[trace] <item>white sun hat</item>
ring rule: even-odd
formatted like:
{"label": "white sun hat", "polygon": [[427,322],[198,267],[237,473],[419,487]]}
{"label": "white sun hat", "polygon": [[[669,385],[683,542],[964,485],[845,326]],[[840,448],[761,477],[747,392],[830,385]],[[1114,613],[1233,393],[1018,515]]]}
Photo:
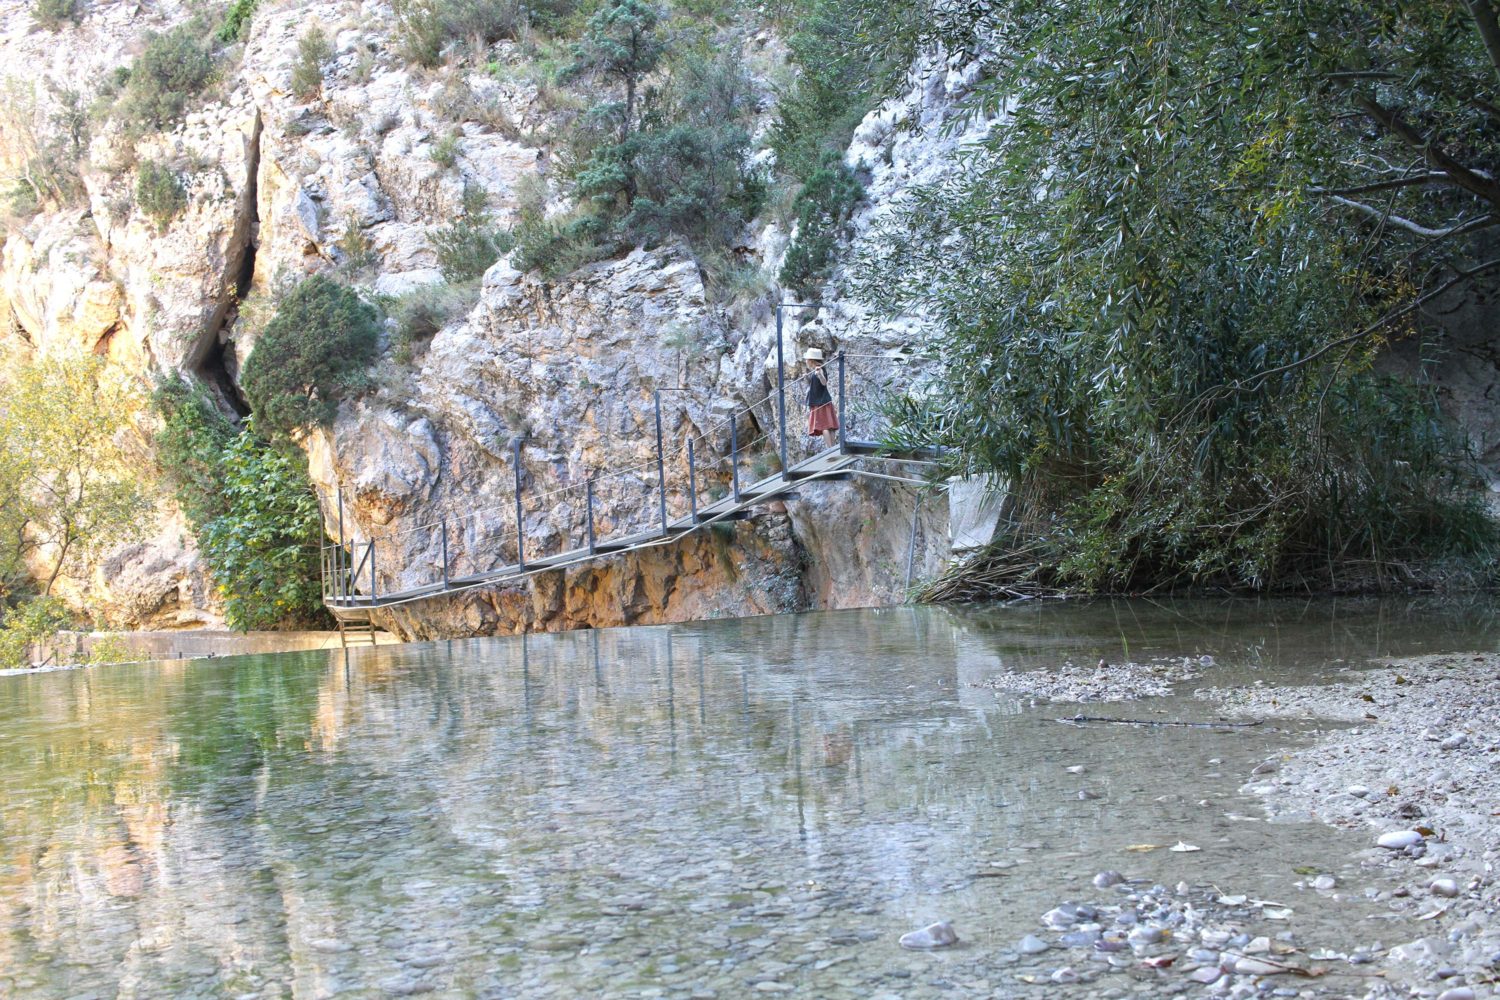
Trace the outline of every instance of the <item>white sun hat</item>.
{"label": "white sun hat", "polygon": [[804,354],[804,360],[809,361],[820,361],[824,360],[824,354],[821,349],[815,348],[808,348]]}

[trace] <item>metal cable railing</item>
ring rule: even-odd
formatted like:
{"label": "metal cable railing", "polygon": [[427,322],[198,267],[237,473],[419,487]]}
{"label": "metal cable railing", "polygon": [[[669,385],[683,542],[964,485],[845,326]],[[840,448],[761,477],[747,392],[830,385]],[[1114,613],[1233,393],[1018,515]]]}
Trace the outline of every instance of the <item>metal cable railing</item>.
{"label": "metal cable railing", "polygon": [[840,426],[831,442],[809,432],[808,380],[804,365],[789,379],[784,364],[770,393],[688,434],[668,439],[662,421],[662,392],[655,392],[650,461],[615,470],[602,470],[541,490],[527,488],[532,478],[519,440],[512,443],[513,482],[508,493],[480,507],[461,510],[456,501],[424,522],[385,532],[362,532],[345,521],[342,489],[336,492],[339,541],[322,546],[323,600],[333,606],[374,605],[386,596],[434,593],[545,567],[535,565],[614,549],[665,543],[682,531],[729,516],[751,496],[752,485],[778,476],[783,487],[797,466],[828,452],[868,451],[883,438],[892,395],[914,383],[904,356],[838,352],[823,367]]}

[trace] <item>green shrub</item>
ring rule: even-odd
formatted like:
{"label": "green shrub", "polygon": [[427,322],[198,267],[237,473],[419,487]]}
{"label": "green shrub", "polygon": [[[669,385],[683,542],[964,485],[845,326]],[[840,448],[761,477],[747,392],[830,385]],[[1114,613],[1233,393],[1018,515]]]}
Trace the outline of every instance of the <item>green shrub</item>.
{"label": "green shrub", "polygon": [[[558,251],[587,237],[594,240],[593,258],[631,244],[654,245],[677,237],[689,242],[702,263],[740,239],[745,224],[764,199],[764,182],[747,168],[750,139],[748,127],[755,113],[755,93],[744,67],[731,51],[712,57],[690,54],[675,61],[667,85],[643,97],[638,119],[631,114],[635,78],[624,68],[609,71],[627,84],[627,101],[602,105],[580,118],[572,137],[572,158],[579,166],[574,178],[575,193],[595,218],[575,220],[566,230],[535,225],[516,232],[527,262],[546,261],[544,268],[554,270],[569,256]],[[596,61],[608,55],[607,36],[590,41],[603,52]]]}
{"label": "green shrub", "polygon": [[187,206],[186,190],[179,176],[166,165],[153,161],[146,161],[140,166],[135,187],[136,202],[144,214],[154,221],[159,231],[163,231]]}
{"label": "green shrub", "polygon": [[475,283],[455,284],[441,282],[418,287],[399,296],[391,306],[390,313],[396,324],[396,335],[399,342],[409,344],[433,336],[453,317],[472,307],[476,300],[478,288]]}
{"label": "green shrub", "polygon": [[319,96],[324,82],[323,65],[334,57],[332,46],[320,25],[315,24],[299,39],[297,55],[293,64],[291,82],[292,93],[300,100],[309,101]]}
{"label": "green shrub", "polygon": [[226,622],[234,629],[303,627],[327,619],[322,607],[319,547],[323,537],[321,515],[307,475],[305,457],[293,448],[280,448],[257,435],[249,423],[221,453],[218,486],[225,512],[205,524],[199,541],[224,604]]}
{"label": "green shrub", "polygon": [[152,401],[163,422],[154,442],[164,476],[194,530],[202,553],[224,603],[227,623],[238,629],[302,626],[322,620],[317,549],[321,536],[321,523],[301,453],[279,449],[256,434],[252,427],[237,428],[202,386],[175,374],[158,383]]}
{"label": "green shrub", "polygon": [[791,60],[799,70],[794,85],[779,92],[769,139],[778,170],[804,182],[819,168],[828,153],[846,149],[853,131],[865,114],[902,79],[925,32],[921,21],[929,16],[930,6],[917,0],[787,0],[781,14],[786,23]]}
{"label": "green shrub", "polygon": [[454,169],[456,165],[461,149],[458,132],[449,132],[435,143],[430,153],[430,159],[444,169]]}
{"label": "green shrub", "polygon": [[485,207],[483,190],[477,187],[465,187],[463,213],[454,222],[435,231],[431,237],[444,278],[451,283],[461,283],[476,280],[496,261],[516,246],[511,232],[495,227]]}
{"label": "green shrub", "polygon": [[527,20],[527,10],[519,0],[393,0],[396,28],[395,34],[397,51],[407,61],[431,68],[440,64],[444,47],[453,40],[469,40],[480,50],[502,39],[518,37]]}
{"label": "green shrub", "polygon": [[797,225],[796,236],[785,257],[779,276],[781,283],[808,297],[826,281],[833,267],[835,251],[847,232],[851,216],[864,195],[863,186],[855,175],[836,154],[829,154],[809,178],[793,204]]}
{"label": "green shrub", "polygon": [[44,30],[56,31],[68,24],[76,24],[81,21],[84,9],[83,0],[34,0],[31,11],[34,22]]}
{"label": "green shrub", "polygon": [[193,98],[200,94],[211,78],[214,69],[210,45],[203,39],[204,31],[200,22],[195,19],[161,34],[150,34],[144,49],[132,67],[119,108],[122,118],[130,128],[138,132],[163,129],[175,123]]}
{"label": "green shrub", "polygon": [[220,488],[222,454],[239,431],[202,386],[174,373],[158,381],[151,403],[163,422],[155,437],[155,451],[166,483],[171,486],[185,515],[195,531],[200,531],[214,518],[225,512],[225,500]]}
{"label": "green shrub", "polygon": [[287,295],[259,337],[243,371],[242,387],[263,427],[273,433],[283,434],[331,422],[339,401],[369,387],[368,368],[377,356],[381,329],[376,311],[352,290],[324,276],[315,275],[303,280]]}
{"label": "green shrub", "polygon": [[354,214],[350,213],[346,218],[344,231],[334,244],[341,254],[339,262],[340,267],[346,274],[359,274],[376,265],[381,257]]}
{"label": "green shrub", "polygon": [[50,597],[39,597],[5,611],[0,617],[0,669],[16,669],[32,666],[32,646],[54,639],[58,632],[70,626],[72,617],[66,606],[58,599]]}
{"label": "green shrub", "polygon": [[216,33],[216,37],[220,42],[227,43],[246,40],[249,35],[253,17],[258,0],[233,0],[226,12],[224,19]]}

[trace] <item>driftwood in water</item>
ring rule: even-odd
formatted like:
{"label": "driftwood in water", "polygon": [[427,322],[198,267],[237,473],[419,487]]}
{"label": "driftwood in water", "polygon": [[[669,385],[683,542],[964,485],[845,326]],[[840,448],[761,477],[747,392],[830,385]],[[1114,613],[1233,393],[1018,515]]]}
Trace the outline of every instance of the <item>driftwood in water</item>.
{"label": "driftwood in water", "polygon": [[1081,714],[1068,718],[1060,718],[1054,721],[1066,724],[1079,724],[1092,722],[1149,726],[1177,726],[1203,728],[1247,728],[1261,725],[1264,720],[1240,723],[1127,719],[1107,717],[1086,716]]}

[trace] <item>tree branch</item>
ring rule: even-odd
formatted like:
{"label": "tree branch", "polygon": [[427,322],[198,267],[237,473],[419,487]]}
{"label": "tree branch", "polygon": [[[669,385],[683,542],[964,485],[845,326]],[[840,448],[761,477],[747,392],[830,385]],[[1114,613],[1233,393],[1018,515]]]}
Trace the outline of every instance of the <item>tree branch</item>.
{"label": "tree branch", "polygon": [[1444,239],[1500,223],[1500,217],[1490,214],[1457,223],[1443,229],[1429,228],[1409,219],[1358,201],[1335,195],[1330,198],[1331,202],[1352,208],[1382,223],[1387,223],[1418,236],[1429,239]]}
{"label": "tree branch", "polygon": [[1330,342],[1307,356],[1277,367],[1265,370],[1225,388],[1235,391],[1248,391],[1256,388],[1268,378],[1307,365],[1331,351],[1369,336],[1398,319],[1418,310],[1423,306],[1463,283],[1486,273],[1500,270],[1500,258],[1494,258],[1467,270],[1455,266],[1456,276],[1438,287],[1416,298],[1406,305],[1386,314],[1358,332]]}
{"label": "tree branch", "polygon": [[1496,74],[1500,77],[1500,24],[1497,20],[1496,12],[1489,0],[1465,0],[1465,4],[1474,20]]}
{"label": "tree branch", "polygon": [[1311,188],[1310,193],[1327,196],[1354,195],[1405,187],[1441,183],[1452,183],[1446,174],[1441,172],[1428,172],[1414,176],[1399,178],[1344,188]]}
{"label": "tree branch", "polygon": [[1360,93],[1354,95],[1355,104],[1381,125],[1407,145],[1422,152],[1429,166],[1448,175],[1453,183],[1500,208],[1500,183],[1462,164],[1435,142],[1425,137],[1403,119],[1397,110],[1384,107],[1372,95]]}

